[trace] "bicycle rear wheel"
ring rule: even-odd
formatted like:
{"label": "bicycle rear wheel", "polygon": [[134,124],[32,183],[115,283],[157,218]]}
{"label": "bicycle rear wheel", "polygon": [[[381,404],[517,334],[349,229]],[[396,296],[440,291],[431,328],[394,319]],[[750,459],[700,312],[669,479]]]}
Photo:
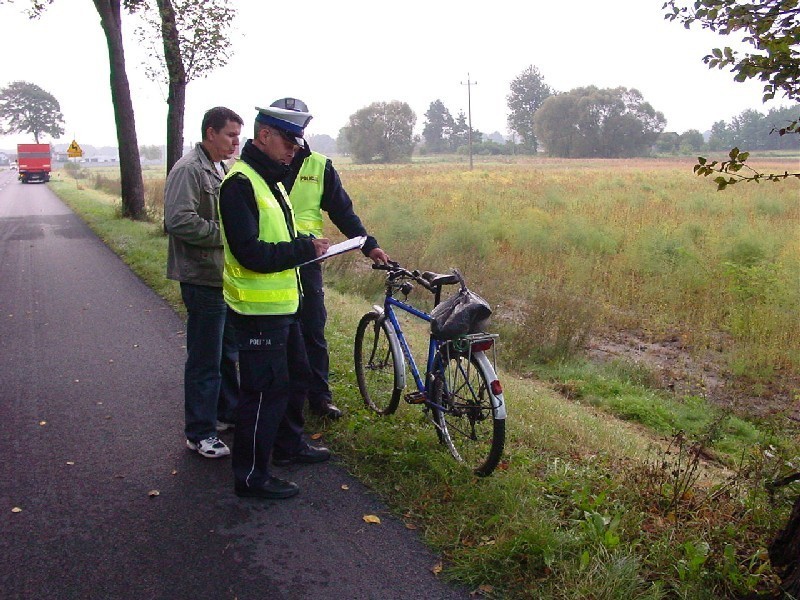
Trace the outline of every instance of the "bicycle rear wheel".
{"label": "bicycle rear wheel", "polygon": [[479,476],[489,476],[499,463],[504,448],[505,432],[505,418],[500,418],[499,403],[492,395],[489,387],[494,378],[479,358],[483,353],[465,353],[455,351],[449,343],[440,348],[439,367],[434,376],[434,402],[437,407],[433,407],[433,415],[440,441],[447,446],[452,456],[472,469]]}
{"label": "bicycle rear wheel", "polygon": [[379,414],[386,415],[394,413],[398,407],[401,391],[398,387],[395,374],[395,366],[398,362],[390,342],[386,325],[377,313],[371,312],[364,315],[358,325],[355,338],[354,349],[355,368],[359,390],[367,407]]}

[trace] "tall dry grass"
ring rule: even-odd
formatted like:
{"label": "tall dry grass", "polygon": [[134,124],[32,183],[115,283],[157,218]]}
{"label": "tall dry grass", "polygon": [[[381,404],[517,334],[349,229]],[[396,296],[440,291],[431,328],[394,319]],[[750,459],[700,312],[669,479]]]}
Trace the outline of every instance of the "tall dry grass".
{"label": "tall dry grass", "polygon": [[[719,348],[727,354],[731,368],[739,374],[767,376],[777,369],[800,369],[800,182],[740,184],[719,193],[712,182],[693,176],[690,161],[660,160],[565,161],[540,159],[521,164],[480,165],[470,172],[459,165],[409,165],[381,168],[343,167],[342,179],[363,221],[391,256],[407,266],[439,271],[459,267],[471,285],[497,307],[497,321],[507,329],[517,349],[547,358],[573,350],[596,327],[639,329],[653,335],[680,335],[690,346]],[[380,290],[380,277],[364,277],[364,263],[351,258],[329,262],[329,272],[346,288],[372,294]],[[798,164],[763,164],[767,170],[798,170]]]}

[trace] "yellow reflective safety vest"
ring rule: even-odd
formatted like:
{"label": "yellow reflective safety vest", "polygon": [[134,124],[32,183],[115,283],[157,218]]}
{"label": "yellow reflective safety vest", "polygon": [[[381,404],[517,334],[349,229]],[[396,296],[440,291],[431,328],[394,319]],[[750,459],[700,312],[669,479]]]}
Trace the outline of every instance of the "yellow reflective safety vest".
{"label": "yellow reflective safety vest", "polygon": [[323,192],[325,167],[328,157],[313,151],[304,161],[292,187],[290,194],[295,220],[295,224],[299,233],[310,234],[318,238],[323,237],[323,220],[320,205]]}
{"label": "yellow reflective safety vest", "polygon": [[[242,267],[230,251],[225,235],[224,224],[220,215],[222,237],[224,249],[223,295],[226,302],[235,312],[246,315],[286,315],[295,313],[299,306],[299,280],[296,268],[273,273],[258,273]],[[290,233],[281,207],[263,178],[251,167],[239,159],[226,176],[225,180],[239,173],[247,177],[253,188],[259,215],[259,240],[274,243],[293,240],[297,232]],[[281,190],[285,193],[282,184],[278,184]]]}

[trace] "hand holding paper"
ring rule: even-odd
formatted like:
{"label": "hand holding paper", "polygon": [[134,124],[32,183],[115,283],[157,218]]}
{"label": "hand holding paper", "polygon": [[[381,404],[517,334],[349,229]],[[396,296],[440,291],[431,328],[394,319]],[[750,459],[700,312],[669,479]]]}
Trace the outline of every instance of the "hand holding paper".
{"label": "hand holding paper", "polygon": [[327,252],[330,246],[330,241],[326,238],[316,238],[311,241],[314,245],[317,257],[321,256]]}
{"label": "hand holding paper", "polygon": [[366,236],[358,236],[330,246],[325,253],[312,260],[306,262],[297,266],[302,266],[314,262],[318,262],[330,257],[346,252],[357,249],[362,247],[366,241]]}

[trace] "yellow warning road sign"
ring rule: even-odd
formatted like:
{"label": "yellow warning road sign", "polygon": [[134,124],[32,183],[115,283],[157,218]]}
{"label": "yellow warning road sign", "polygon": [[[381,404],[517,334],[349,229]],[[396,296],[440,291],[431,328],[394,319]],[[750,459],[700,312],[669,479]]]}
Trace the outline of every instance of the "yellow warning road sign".
{"label": "yellow warning road sign", "polygon": [[71,158],[78,157],[82,157],[83,153],[81,148],[75,140],[73,140],[67,150],[67,155]]}

